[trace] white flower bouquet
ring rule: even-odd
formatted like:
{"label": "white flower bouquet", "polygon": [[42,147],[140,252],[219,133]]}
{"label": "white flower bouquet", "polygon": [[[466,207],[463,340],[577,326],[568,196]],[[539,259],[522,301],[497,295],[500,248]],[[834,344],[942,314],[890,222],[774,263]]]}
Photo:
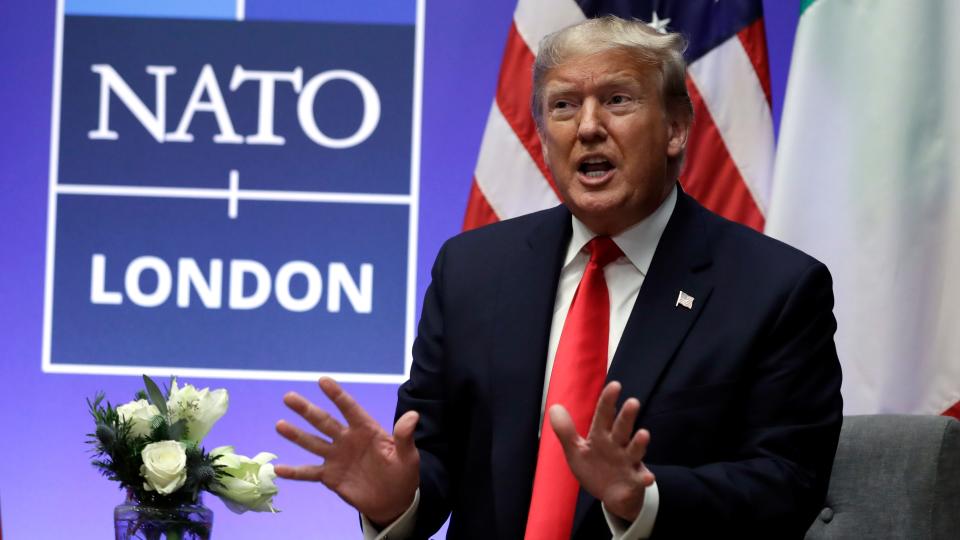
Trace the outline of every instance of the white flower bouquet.
{"label": "white flower bouquet", "polygon": [[136,504],[161,509],[170,509],[197,503],[199,494],[208,491],[221,498],[232,511],[240,513],[250,510],[260,512],[277,512],[272,500],[278,491],[274,483],[275,475],[271,462],[278,456],[263,451],[252,459],[235,453],[233,447],[225,446],[206,452],[200,444],[212,427],[227,411],[229,397],[225,388],[211,391],[207,388],[200,390],[188,384],[181,386],[173,379],[166,394],[148,377],[144,376],[145,390],[137,393],[135,400],[115,408],[99,393],[88,405],[96,425],[95,432],[88,435],[94,448],[93,464],[107,478],[118,482]]}

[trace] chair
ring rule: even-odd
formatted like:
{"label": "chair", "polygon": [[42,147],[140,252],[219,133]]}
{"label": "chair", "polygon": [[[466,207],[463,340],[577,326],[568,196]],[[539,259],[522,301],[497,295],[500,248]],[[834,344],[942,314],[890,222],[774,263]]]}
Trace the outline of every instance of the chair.
{"label": "chair", "polygon": [[960,539],[960,421],[944,416],[868,415],[845,417],[840,437],[825,506],[804,537],[808,540],[888,538],[925,540]]}

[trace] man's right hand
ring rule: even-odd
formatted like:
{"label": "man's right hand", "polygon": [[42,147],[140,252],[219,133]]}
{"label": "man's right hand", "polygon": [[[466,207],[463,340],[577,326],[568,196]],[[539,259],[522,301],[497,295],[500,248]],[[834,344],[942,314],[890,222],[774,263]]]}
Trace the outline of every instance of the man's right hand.
{"label": "man's right hand", "polygon": [[324,377],[318,381],[323,392],[338,408],[347,422],[345,427],[327,412],[295,392],[289,392],[283,398],[286,405],[306,420],[329,440],[305,431],[283,420],[277,421],[276,430],[285,438],[324,459],[323,464],[294,466],[278,465],[274,469],[278,476],[289,479],[321,482],[374,523],[383,526],[395,521],[413,502],[419,482],[419,455],[412,436],[420,415],[411,410],[397,420],[392,437],[348,394],[332,379]]}

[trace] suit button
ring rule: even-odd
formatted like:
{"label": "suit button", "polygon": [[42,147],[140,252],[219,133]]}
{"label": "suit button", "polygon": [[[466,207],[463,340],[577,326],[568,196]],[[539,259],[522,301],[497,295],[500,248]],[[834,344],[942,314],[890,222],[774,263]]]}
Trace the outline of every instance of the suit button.
{"label": "suit button", "polygon": [[823,508],[818,517],[825,523],[829,523],[833,518],[834,512],[831,508],[827,507],[828,508]]}

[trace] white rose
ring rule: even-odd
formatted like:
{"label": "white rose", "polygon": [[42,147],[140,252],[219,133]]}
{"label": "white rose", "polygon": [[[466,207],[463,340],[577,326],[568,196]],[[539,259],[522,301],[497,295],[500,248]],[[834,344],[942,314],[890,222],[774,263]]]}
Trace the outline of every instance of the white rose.
{"label": "white rose", "polygon": [[189,440],[198,443],[203,439],[210,430],[215,422],[226,413],[228,405],[228,395],[226,389],[219,389],[211,392],[208,387],[200,390],[188,384],[178,388],[177,382],[173,381],[167,404],[172,423],[182,419],[186,420]]}
{"label": "white rose", "polygon": [[224,466],[223,470],[226,474],[219,479],[221,484],[212,486],[212,491],[221,498],[227,507],[239,514],[249,510],[260,512],[277,512],[273,505],[272,497],[279,492],[274,483],[276,476],[273,465],[268,462],[278,458],[274,454],[262,452],[251,458],[234,453],[234,448],[229,446],[217,447],[209,453],[216,458],[216,463]]}
{"label": "white rose", "polygon": [[179,441],[167,441],[154,442],[146,446],[141,453],[143,464],[140,469],[140,474],[145,478],[144,489],[148,491],[156,491],[163,495],[173,493],[185,483],[187,475],[186,466],[186,455],[184,447]]}
{"label": "white rose", "polygon": [[133,437],[146,437],[150,434],[152,418],[160,414],[159,409],[144,399],[139,399],[120,406],[116,410],[122,422],[126,424],[130,425],[130,432]]}

